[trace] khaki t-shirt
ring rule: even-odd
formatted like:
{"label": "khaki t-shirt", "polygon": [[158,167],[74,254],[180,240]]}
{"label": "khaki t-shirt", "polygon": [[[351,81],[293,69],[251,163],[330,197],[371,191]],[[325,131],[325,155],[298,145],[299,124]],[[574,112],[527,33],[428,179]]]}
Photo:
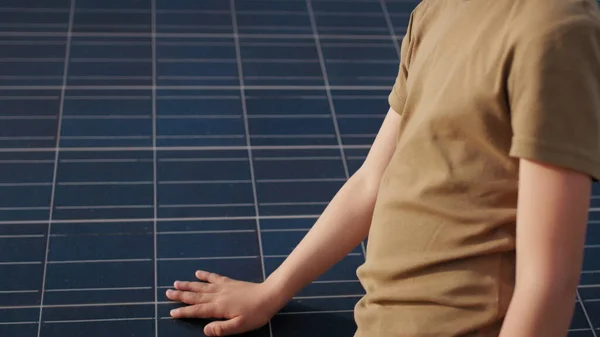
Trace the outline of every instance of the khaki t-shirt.
{"label": "khaki t-shirt", "polygon": [[497,337],[512,294],[515,275],[515,236],[518,177],[518,158],[527,158],[584,172],[594,178],[600,178],[600,14],[595,0],[424,0],[413,12],[407,33],[402,43],[400,72],[390,97],[391,107],[402,115],[397,148],[383,177],[371,227],[365,264],[359,268],[358,275],[368,293],[356,306],[357,337]]}

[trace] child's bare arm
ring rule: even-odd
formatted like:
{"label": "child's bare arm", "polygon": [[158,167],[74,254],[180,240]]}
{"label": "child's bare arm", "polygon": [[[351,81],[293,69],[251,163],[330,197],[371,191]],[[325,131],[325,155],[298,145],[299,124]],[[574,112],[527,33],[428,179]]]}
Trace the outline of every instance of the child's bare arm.
{"label": "child's bare arm", "polygon": [[517,221],[517,270],[516,287],[500,337],[565,337],[571,321],[582,262],[591,189],[591,178],[583,174],[521,159]]}
{"label": "child's bare arm", "polygon": [[262,326],[299,291],[321,275],[342,259],[366,238],[369,229],[380,180],[394,152],[401,118],[399,114],[390,109],[363,165],[342,187],[310,231],[278,269],[269,276],[265,282],[257,284],[238,281],[202,271],[195,274],[198,278],[209,283],[191,282],[175,282],[175,289],[167,292],[167,298],[191,305],[172,312],[172,317],[211,318],[223,318],[228,320],[209,324],[205,329],[206,336],[221,336],[242,333]]}
{"label": "child's bare arm", "polygon": [[290,297],[330,268],[344,257],[367,237],[381,177],[390,160],[395,148],[400,116],[392,110],[387,116],[368,156],[363,165],[340,190],[317,222],[295,249],[279,268],[267,279],[267,283],[277,287],[282,287],[281,291],[284,296]]}

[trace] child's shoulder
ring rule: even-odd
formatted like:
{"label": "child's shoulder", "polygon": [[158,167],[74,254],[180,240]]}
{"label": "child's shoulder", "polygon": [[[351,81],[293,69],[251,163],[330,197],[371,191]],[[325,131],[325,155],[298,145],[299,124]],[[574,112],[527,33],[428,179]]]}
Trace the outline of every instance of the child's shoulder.
{"label": "child's shoulder", "polygon": [[510,10],[509,23],[514,33],[521,37],[532,39],[543,37],[547,38],[558,37],[565,32],[571,34],[574,32],[597,34],[600,32],[600,12],[597,0],[518,0],[513,2]]}

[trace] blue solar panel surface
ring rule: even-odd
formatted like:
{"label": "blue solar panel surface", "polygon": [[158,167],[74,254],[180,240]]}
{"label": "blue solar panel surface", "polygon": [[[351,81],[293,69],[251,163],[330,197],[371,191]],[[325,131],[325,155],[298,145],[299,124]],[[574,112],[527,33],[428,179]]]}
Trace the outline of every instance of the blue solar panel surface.
{"label": "blue solar panel surface", "polygon": [[[275,269],[301,239],[334,194],[363,161],[387,108],[387,95],[397,72],[399,44],[416,1],[350,0],[0,0],[0,337],[116,336],[202,336],[203,321],[177,321],[169,318],[169,310],[175,307],[163,294],[174,280],[191,280],[195,269],[205,269],[243,280],[260,281]],[[364,259],[364,248],[360,246],[320,279],[305,289],[264,328],[246,335],[259,337],[352,336],[355,328],[351,311],[363,292],[354,272]],[[595,186],[583,274],[570,337],[596,337],[600,332],[600,187]]]}

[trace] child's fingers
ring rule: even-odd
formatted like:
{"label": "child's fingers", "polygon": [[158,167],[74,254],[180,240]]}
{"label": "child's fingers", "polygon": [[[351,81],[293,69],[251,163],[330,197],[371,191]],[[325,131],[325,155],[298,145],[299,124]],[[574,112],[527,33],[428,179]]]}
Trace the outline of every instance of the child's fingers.
{"label": "child's fingers", "polygon": [[244,328],[242,322],[242,318],[239,316],[229,320],[223,321],[213,322],[205,326],[204,333],[207,336],[225,336],[244,333],[248,330]]}
{"label": "child's fingers", "polygon": [[177,281],[175,282],[174,283],[174,288],[181,291],[205,292],[214,292],[215,288],[215,285],[199,282]]}
{"label": "child's fingers", "polygon": [[216,316],[216,309],[214,304],[210,304],[198,304],[171,310],[170,314],[174,318],[221,318]]}
{"label": "child's fingers", "polygon": [[211,300],[212,296],[208,294],[204,293],[200,293],[184,291],[172,290],[167,290],[166,295],[170,300],[182,302],[188,304],[200,304],[207,303]]}
{"label": "child's fingers", "polygon": [[196,278],[200,279],[199,280],[211,283],[220,284],[218,283],[223,283],[229,280],[228,278],[217,274],[205,271],[199,270],[195,273]]}

